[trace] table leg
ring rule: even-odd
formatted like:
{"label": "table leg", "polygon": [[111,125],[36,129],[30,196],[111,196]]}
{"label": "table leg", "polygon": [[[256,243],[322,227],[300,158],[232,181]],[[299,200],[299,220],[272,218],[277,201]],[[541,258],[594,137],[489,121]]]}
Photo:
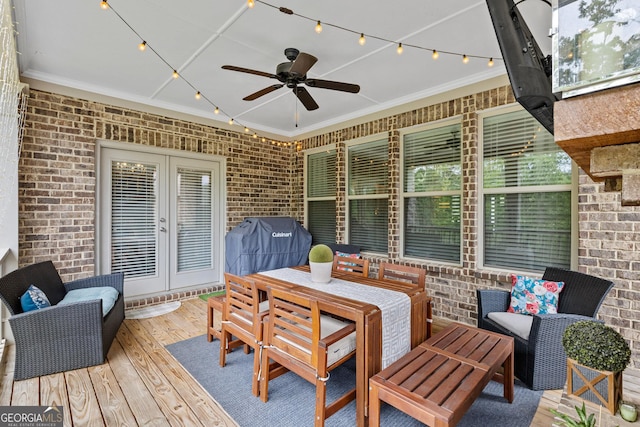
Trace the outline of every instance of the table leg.
{"label": "table leg", "polygon": [[504,371],[503,381],[504,393],[504,397],[509,401],[507,402],[512,403],[514,399],[514,353],[513,348],[512,350],[505,360],[503,367]]}

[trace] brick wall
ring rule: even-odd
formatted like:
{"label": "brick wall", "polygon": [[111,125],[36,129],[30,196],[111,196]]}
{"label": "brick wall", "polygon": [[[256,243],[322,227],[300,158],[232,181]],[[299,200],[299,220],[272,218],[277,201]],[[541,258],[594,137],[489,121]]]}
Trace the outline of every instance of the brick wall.
{"label": "brick wall", "polygon": [[[338,144],[337,168],[339,187],[337,202],[338,241],[345,239],[346,205],[344,172],[345,166],[344,146],[346,141],[382,132],[389,132],[390,182],[395,188],[390,189],[389,250],[388,257],[404,264],[423,267],[427,270],[427,286],[434,300],[434,315],[461,322],[475,324],[476,314],[475,290],[479,288],[510,289],[509,271],[498,273],[479,269],[477,255],[481,250],[478,239],[477,211],[478,203],[478,111],[515,103],[509,86],[496,89],[433,105],[299,141],[302,150],[329,144]],[[461,115],[462,122],[463,188],[463,212],[462,216],[463,244],[462,265],[458,267],[432,262],[402,261],[399,244],[401,228],[397,209],[400,205],[399,183],[400,177],[398,131],[403,128],[447,118]],[[615,286],[599,311],[599,318],[619,331],[632,346],[632,363],[625,373],[624,398],[640,402],[640,311],[640,208],[620,207],[620,193],[605,193],[603,185],[594,183],[581,171],[579,191],[579,249],[578,270],[593,275],[609,278],[615,282]],[[386,257],[370,257],[372,274],[376,274],[377,264]],[[302,175],[303,156],[298,155],[297,174]]]}
{"label": "brick wall", "polygon": [[231,229],[248,216],[290,215],[294,210],[292,201],[299,206],[300,200],[291,198],[290,172],[292,165],[291,154],[295,149],[292,145],[280,146],[258,140],[249,135],[170,118],[35,90],[31,89],[19,168],[19,264],[24,265],[48,259],[53,260],[65,281],[95,274],[95,218],[96,186],[95,165],[97,140],[105,140],[138,144],[185,152],[222,156],[227,160],[226,190],[227,194],[227,229]]}
{"label": "brick wall", "polygon": [[[435,315],[475,325],[475,289],[480,288],[509,288],[508,270],[499,274],[478,269],[477,191],[478,157],[478,111],[514,103],[509,86],[494,89],[331,132],[300,141],[297,147],[280,147],[254,140],[248,135],[169,118],[33,90],[31,94],[19,171],[20,265],[53,258],[66,280],[93,274],[95,261],[95,149],[97,140],[105,139],[227,157],[227,229],[231,228],[247,216],[270,215],[289,215],[301,220],[304,216],[303,150],[336,143],[338,156],[337,241],[345,240],[346,186],[344,175],[346,141],[388,131],[390,138],[390,182],[396,185],[400,179],[398,131],[403,128],[459,115],[462,119],[463,167],[463,261],[461,267],[431,262],[410,262],[428,270],[427,285],[434,299]],[[579,271],[610,278],[617,284],[600,311],[600,318],[620,331],[632,346],[632,367],[625,370],[625,398],[640,402],[640,224],[640,208],[620,207],[620,193],[605,193],[603,185],[594,183],[581,172],[579,192]],[[393,209],[390,213],[389,258],[399,261],[399,219]],[[398,207],[400,202],[398,191],[391,191],[391,206]],[[372,257],[372,275],[376,270],[380,258]]]}

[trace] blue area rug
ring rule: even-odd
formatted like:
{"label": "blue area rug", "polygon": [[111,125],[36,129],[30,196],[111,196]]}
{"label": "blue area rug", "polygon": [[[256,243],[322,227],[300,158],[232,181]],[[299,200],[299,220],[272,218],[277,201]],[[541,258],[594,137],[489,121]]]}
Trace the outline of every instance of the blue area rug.
{"label": "blue area rug", "polygon": [[[269,400],[266,404],[251,394],[251,385],[253,354],[247,355],[239,348],[227,356],[226,368],[219,367],[219,341],[207,342],[206,335],[169,345],[165,347],[232,417],[242,427],[259,425],[286,427],[313,426],[315,402],[315,386],[292,373],[288,373],[271,381],[269,385]],[[504,399],[502,385],[491,381],[460,422],[457,427],[481,427],[492,426],[529,427],[543,392],[530,390],[516,380],[514,403],[510,404]],[[327,386],[327,401],[330,402],[355,383],[355,365],[347,363],[333,372]],[[381,427],[403,427],[424,426],[418,421],[388,405],[384,404],[381,410]],[[355,423],[355,401],[351,403],[326,420],[326,427],[353,427]]]}

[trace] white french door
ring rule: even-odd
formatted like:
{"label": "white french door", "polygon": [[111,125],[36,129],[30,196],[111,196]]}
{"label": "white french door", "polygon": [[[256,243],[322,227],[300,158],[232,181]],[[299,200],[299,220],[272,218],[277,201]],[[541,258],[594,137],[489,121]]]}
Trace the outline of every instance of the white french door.
{"label": "white french door", "polygon": [[125,272],[125,297],[131,297],[154,294],[216,282],[220,281],[222,240],[222,179],[220,162],[214,161],[103,147],[101,151],[99,180],[100,196],[100,272]]}

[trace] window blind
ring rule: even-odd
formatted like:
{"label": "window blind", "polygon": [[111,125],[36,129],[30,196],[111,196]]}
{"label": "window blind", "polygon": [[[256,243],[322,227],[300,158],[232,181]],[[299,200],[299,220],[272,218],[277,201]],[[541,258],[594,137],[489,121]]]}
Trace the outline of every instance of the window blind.
{"label": "window blind", "polygon": [[307,155],[307,174],[306,179],[307,201],[307,228],[312,236],[312,244],[324,243],[325,244],[336,242],[336,204],[335,200],[336,194],[336,150],[332,149]]}
{"label": "window blind", "polygon": [[409,256],[444,261],[459,262],[461,255],[461,208],[462,172],[461,161],[460,124],[454,124],[403,135],[404,243],[404,255]]}
{"label": "window blind", "polygon": [[349,243],[359,245],[362,250],[383,253],[388,253],[388,203],[389,181],[388,152],[388,139],[382,139],[352,146],[348,150],[348,187],[349,209]]}
{"label": "window blind", "polygon": [[178,191],[177,200],[178,227],[177,242],[177,272],[198,270],[212,267],[212,246],[213,242],[211,205],[212,201],[212,177],[210,171],[182,168],[177,168],[177,187]]}
{"label": "window blind", "polygon": [[525,111],[520,111],[483,118],[483,153],[484,264],[488,266],[515,268],[542,272],[547,266],[570,267],[571,245],[571,160],[554,142],[553,136],[545,130]]}
{"label": "window blind", "polygon": [[317,201],[308,201],[308,230],[312,236],[312,244],[324,243],[325,244],[334,243],[336,240],[336,205],[335,200],[321,200]]}
{"label": "window blind", "polygon": [[112,241],[111,256],[111,272],[123,272],[127,278],[151,276],[156,274],[157,232],[157,166],[150,164],[137,164],[113,161],[111,165],[112,182],[111,205],[111,237]]}

